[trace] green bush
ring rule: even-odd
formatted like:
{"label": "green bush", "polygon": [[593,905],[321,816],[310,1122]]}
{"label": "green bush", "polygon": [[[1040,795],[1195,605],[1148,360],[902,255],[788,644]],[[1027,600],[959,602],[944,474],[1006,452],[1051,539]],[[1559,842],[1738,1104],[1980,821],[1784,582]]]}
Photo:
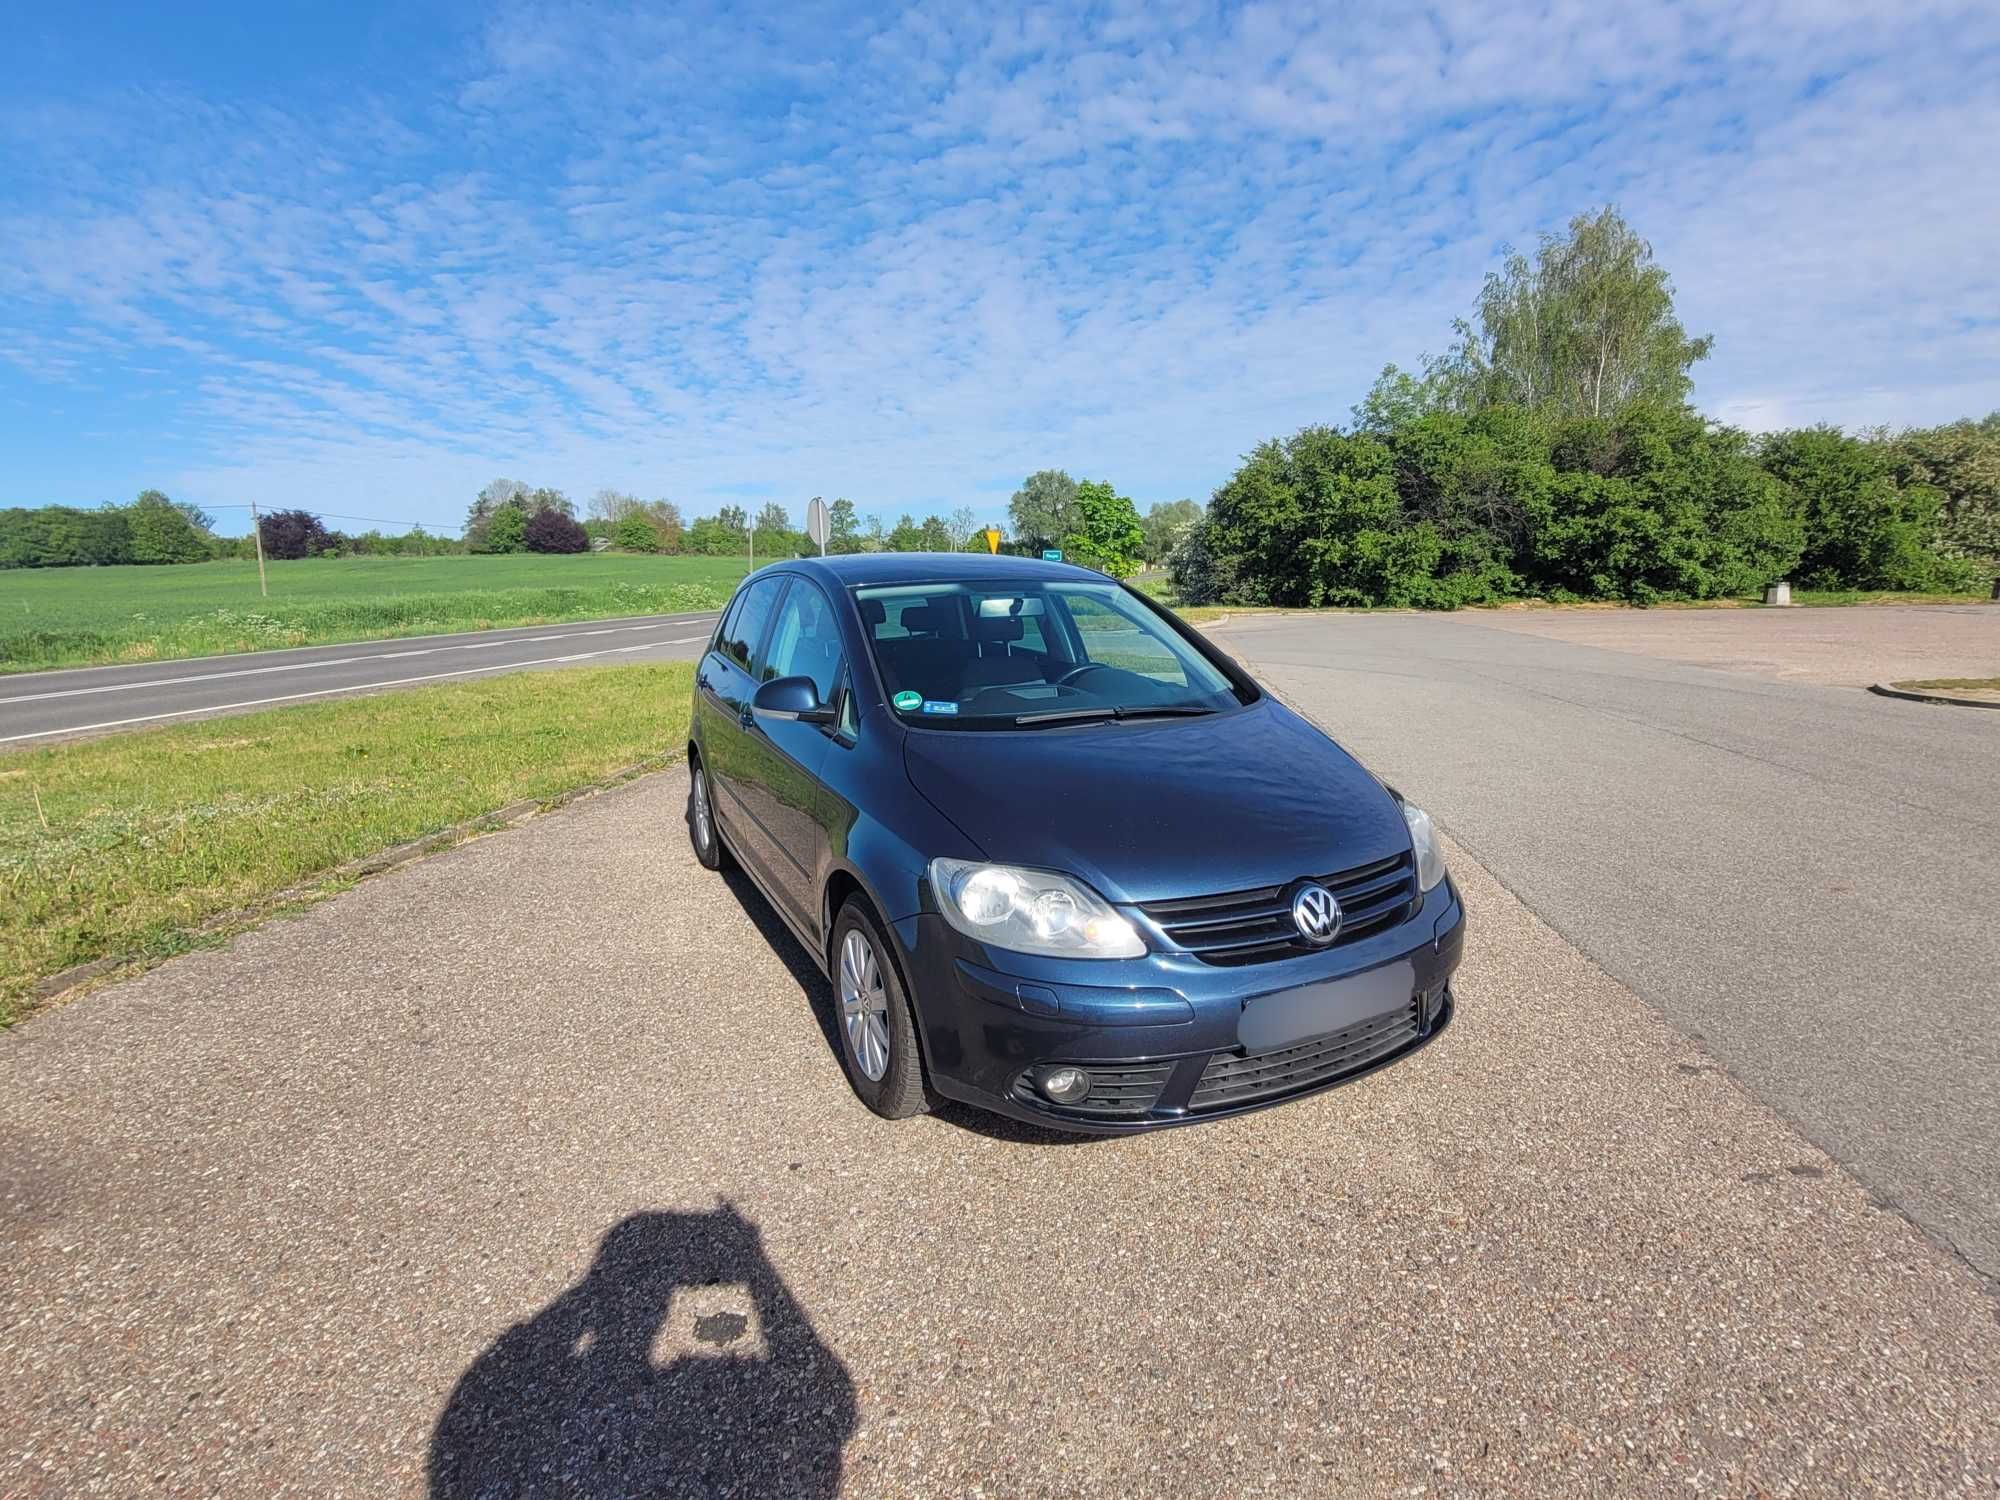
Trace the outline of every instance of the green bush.
{"label": "green bush", "polygon": [[148,490],[141,493],[126,513],[130,532],[131,562],[145,564],[175,564],[203,561],[209,556],[208,541],[186,513],[158,491]]}
{"label": "green bush", "polygon": [[1711,425],[1689,410],[1635,404],[1614,420],[1580,419],[1558,425],[1550,435],[1550,483],[1523,489],[1527,520],[1526,554],[1516,565],[1530,588],[1538,593],[1647,603],[1675,599],[1707,599],[1748,592],[1793,570],[1803,541],[1799,516],[1784,487],[1759,468],[1743,433]]}
{"label": "green bush", "polygon": [[47,506],[34,509],[16,508],[0,510],[0,567],[49,567],[122,564],[133,561],[131,531],[126,509],[111,506],[89,511],[63,506]]}
{"label": "green bush", "polygon": [[1944,517],[1945,492],[1930,483],[1899,483],[1894,445],[1879,437],[1867,439],[1822,426],[1772,435],[1764,441],[1762,457],[1765,468],[1798,496],[1807,537],[1799,567],[1801,579],[1810,587],[1927,591],[1969,587],[1976,571],[1965,561],[1947,556],[1936,547]]}
{"label": "green bush", "polygon": [[[1146,538],[1135,503],[1128,497],[1119,495],[1109,482],[1085,481],[1077,484],[1072,505],[1072,528],[1062,536],[1060,544],[1068,559],[1103,571],[1118,579],[1135,572],[1144,556]],[[945,549],[949,546],[948,534],[944,535]]]}
{"label": "green bush", "polygon": [[1448,589],[1438,572],[1446,541],[1436,524],[1406,516],[1398,493],[1393,455],[1377,438],[1310,426],[1286,441],[1262,443],[1212,499],[1208,519],[1189,536],[1176,576],[1190,574],[1189,560],[1200,555],[1213,583],[1226,578],[1226,602],[1309,606],[1363,604],[1427,604],[1443,602]]}
{"label": "green bush", "polygon": [[635,512],[626,516],[614,525],[610,534],[612,544],[624,550],[647,553],[656,553],[662,550],[662,542],[659,530],[649,518],[641,513]]}
{"label": "green bush", "polygon": [[1185,535],[1168,562],[1182,601],[1313,606],[1332,604],[1448,608],[1527,595],[1650,602],[1744,594],[1793,571],[1805,546],[1805,518],[1793,490],[1763,467],[1744,433],[1707,422],[1688,408],[1634,403],[1611,419],[1538,420],[1518,407],[1492,405],[1471,413],[1405,406],[1379,412],[1358,432],[1316,426],[1258,447],[1213,498],[1207,516]]}
{"label": "green bush", "polygon": [[1942,494],[1943,502],[1936,547],[1947,556],[1968,559],[1983,573],[2000,573],[2000,411],[1978,422],[1964,420],[1933,428],[1905,431],[1893,442],[1893,460],[1899,485],[1930,485]]}

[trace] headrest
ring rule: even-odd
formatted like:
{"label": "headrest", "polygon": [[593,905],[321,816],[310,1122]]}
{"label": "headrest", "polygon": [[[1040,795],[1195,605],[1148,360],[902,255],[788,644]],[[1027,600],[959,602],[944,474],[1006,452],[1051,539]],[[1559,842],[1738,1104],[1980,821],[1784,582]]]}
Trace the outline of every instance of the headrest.
{"label": "headrest", "polygon": [[1018,616],[999,616],[995,617],[977,617],[974,622],[975,639],[984,642],[1012,642],[1024,639],[1024,624]]}
{"label": "headrest", "polygon": [[903,629],[911,633],[936,631],[937,627],[937,613],[931,605],[924,604],[905,606],[901,613],[900,622]]}
{"label": "headrest", "polygon": [[860,601],[860,610],[863,621],[870,626],[883,624],[886,620],[886,610],[882,600],[875,598],[868,598]]}

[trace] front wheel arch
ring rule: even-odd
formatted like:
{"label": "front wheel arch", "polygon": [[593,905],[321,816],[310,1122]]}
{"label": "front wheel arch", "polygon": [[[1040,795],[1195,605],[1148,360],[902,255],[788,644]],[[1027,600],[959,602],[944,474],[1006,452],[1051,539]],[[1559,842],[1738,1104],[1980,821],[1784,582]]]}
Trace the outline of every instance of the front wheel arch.
{"label": "front wheel arch", "polygon": [[[938,1099],[930,1080],[915,999],[889,927],[879,918],[877,905],[858,886],[842,900],[827,940],[834,1025],[843,1067],[857,1096],[875,1113],[892,1121],[927,1112]],[[872,1079],[862,1070],[858,1046],[850,1033],[841,993],[838,944],[858,939],[874,953],[875,961],[886,968],[889,1037],[888,1071]],[[908,1063],[898,1067],[907,1052]]]}
{"label": "front wheel arch", "polygon": [[917,1043],[917,1052],[927,1096],[936,1098],[930,1084],[930,1068],[923,1007],[910,980],[892,925],[882,916],[883,907],[857,873],[845,867],[836,867],[827,878],[822,896],[822,932],[820,957],[829,982],[837,987],[837,956],[834,950],[834,927],[841,909],[850,898],[859,900],[883,936],[889,962],[893,965],[911,1008]]}

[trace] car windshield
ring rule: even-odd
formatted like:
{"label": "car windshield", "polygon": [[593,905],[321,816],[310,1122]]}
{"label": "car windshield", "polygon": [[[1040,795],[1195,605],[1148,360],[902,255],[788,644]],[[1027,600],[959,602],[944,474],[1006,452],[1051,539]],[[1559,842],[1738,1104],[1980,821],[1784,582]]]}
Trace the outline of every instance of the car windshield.
{"label": "car windshield", "polygon": [[1029,729],[1104,720],[1201,715],[1233,706],[1240,700],[1230,680],[1150,610],[1116,585],[1081,582],[1026,583],[1000,588],[963,581],[857,589],[858,605],[891,705],[908,722],[953,729]]}

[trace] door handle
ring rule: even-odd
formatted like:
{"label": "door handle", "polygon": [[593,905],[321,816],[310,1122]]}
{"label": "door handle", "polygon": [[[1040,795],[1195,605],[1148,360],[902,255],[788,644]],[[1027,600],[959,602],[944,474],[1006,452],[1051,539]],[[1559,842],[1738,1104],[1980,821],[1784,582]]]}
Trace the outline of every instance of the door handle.
{"label": "door handle", "polygon": [[695,679],[695,684],[698,689],[705,690],[709,688],[709,680],[705,673],[698,673]]}

